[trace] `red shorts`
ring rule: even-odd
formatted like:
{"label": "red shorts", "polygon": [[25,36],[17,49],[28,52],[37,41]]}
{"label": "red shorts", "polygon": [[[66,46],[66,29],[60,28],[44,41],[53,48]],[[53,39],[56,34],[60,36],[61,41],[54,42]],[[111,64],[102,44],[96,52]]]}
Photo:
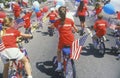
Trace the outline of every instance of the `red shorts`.
{"label": "red shorts", "polygon": [[58,49],[61,50],[63,50],[61,49],[65,46],[70,46],[71,49],[72,46],[72,42],[71,42],[67,44],[60,41],[59,41],[58,45]]}

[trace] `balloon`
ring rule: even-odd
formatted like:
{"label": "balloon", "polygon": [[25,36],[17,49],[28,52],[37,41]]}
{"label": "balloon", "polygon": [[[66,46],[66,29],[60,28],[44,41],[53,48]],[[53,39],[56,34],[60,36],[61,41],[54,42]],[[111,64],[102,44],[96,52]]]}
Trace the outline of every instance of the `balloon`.
{"label": "balloon", "polygon": [[34,7],[40,7],[40,5],[38,1],[34,1],[33,4]]}
{"label": "balloon", "polygon": [[39,12],[40,9],[39,8],[35,8],[34,10],[35,12]]}
{"label": "balloon", "polygon": [[77,0],[75,1],[80,2],[82,0]]}
{"label": "balloon", "polygon": [[43,12],[47,12],[48,11],[48,7],[46,6],[43,7]]}
{"label": "balloon", "polygon": [[36,7],[32,6],[32,8],[35,12],[39,12],[40,8],[38,7]]}
{"label": "balloon", "polygon": [[57,5],[65,6],[63,5],[65,5],[65,1],[63,0],[58,0],[56,4]]}
{"label": "balloon", "polygon": [[24,0],[22,1],[28,3],[28,0]]}
{"label": "balloon", "polygon": [[115,9],[113,5],[111,4],[107,4],[103,7],[103,11],[108,14],[113,15],[111,14],[115,14]]}
{"label": "balloon", "polygon": [[62,5],[56,5],[55,9],[58,10],[58,8]]}
{"label": "balloon", "polygon": [[5,18],[6,17],[6,13],[1,11],[0,12],[0,18]]}

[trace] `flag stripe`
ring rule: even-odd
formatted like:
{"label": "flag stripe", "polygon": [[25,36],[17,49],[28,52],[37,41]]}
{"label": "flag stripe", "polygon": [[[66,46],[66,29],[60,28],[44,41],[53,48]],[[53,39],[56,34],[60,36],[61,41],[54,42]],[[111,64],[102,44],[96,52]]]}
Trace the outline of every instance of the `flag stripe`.
{"label": "flag stripe", "polygon": [[0,45],[0,52],[4,50],[5,48],[4,44],[1,42]]}
{"label": "flag stripe", "polygon": [[71,52],[72,50],[71,55],[71,59],[76,60],[78,60],[80,58],[80,54],[82,50],[83,45],[84,45],[87,38],[89,34],[85,35],[81,38],[74,41],[73,41],[72,45],[72,49]]}

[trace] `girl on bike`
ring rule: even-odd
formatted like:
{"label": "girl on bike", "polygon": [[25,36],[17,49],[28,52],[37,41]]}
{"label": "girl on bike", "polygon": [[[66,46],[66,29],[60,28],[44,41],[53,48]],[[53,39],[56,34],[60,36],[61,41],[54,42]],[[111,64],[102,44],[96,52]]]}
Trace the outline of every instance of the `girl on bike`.
{"label": "girl on bike", "polygon": [[0,51],[1,58],[4,64],[3,77],[4,78],[8,78],[8,74],[9,64],[8,60],[7,62],[6,59],[12,59],[21,60],[25,66],[25,69],[28,76],[27,78],[32,78],[31,68],[30,64],[28,60],[20,50],[16,44],[17,37],[21,36],[27,38],[29,38],[33,36],[29,34],[24,34],[17,30],[12,27],[14,27],[14,23],[12,18],[8,17],[5,17],[3,21],[3,32],[1,33],[1,37],[4,45],[5,47],[5,48],[1,53]]}
{"label": "girl on bike", "polygon": [[60,17],[60,18],[55,21],[53,25],[52,23],[52,26],[49,27],[53,28],[57,28],[57,29],[59,33],[59,40],[57,52],[58,68],[57,66],[56,71],[58,71],[62,69],[61,58],[61,50],[64,46],[68,46],[68,44],[71,48],[72,44],[73,40],[74,42],[74,34],[72,33],[72,29],[74,29],[77,33],[78,31],[78,30],[73,21],[71,20],[73,19],[66,18],[66,7],[65,6],[61,6],[60,8],[59,6],[58,13]]}

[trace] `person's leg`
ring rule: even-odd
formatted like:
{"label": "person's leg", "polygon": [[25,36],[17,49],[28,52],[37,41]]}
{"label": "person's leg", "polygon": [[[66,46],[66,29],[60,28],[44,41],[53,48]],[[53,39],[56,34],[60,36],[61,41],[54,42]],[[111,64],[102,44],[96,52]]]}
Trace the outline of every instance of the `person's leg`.
{"label": "person's leg", "polygon": [[58,65],[55,71],[60,71],[62,69],[61,56],[62,43],[63,42],[59,41],[58,46],[57,53],[57,57]]}
{"label": "person's leg", "polygon": [[61,56],[61,50],[59,48],[57,51],[57,55],[58,65],[55,71],[60,71],[62,69]]}
{"label": "person's leg", "polygon": [[26,72],[28,76],[28,78],[32,78],[32,70],[28,59],[24,56],[21,61],[24,63]]}
{"label": "person's leg", "polygon": [[98,37],[95,35],[97,34],[93,35],[92,39],[93,43],[95,49],[97,49],[97,44],[98,46],[97,39]]}
{"label": "person's leg", "polygon": [[9,63],[5,64],[4,64],[3,77],[4,78],[8,78],[8,73],[9,67]]}

